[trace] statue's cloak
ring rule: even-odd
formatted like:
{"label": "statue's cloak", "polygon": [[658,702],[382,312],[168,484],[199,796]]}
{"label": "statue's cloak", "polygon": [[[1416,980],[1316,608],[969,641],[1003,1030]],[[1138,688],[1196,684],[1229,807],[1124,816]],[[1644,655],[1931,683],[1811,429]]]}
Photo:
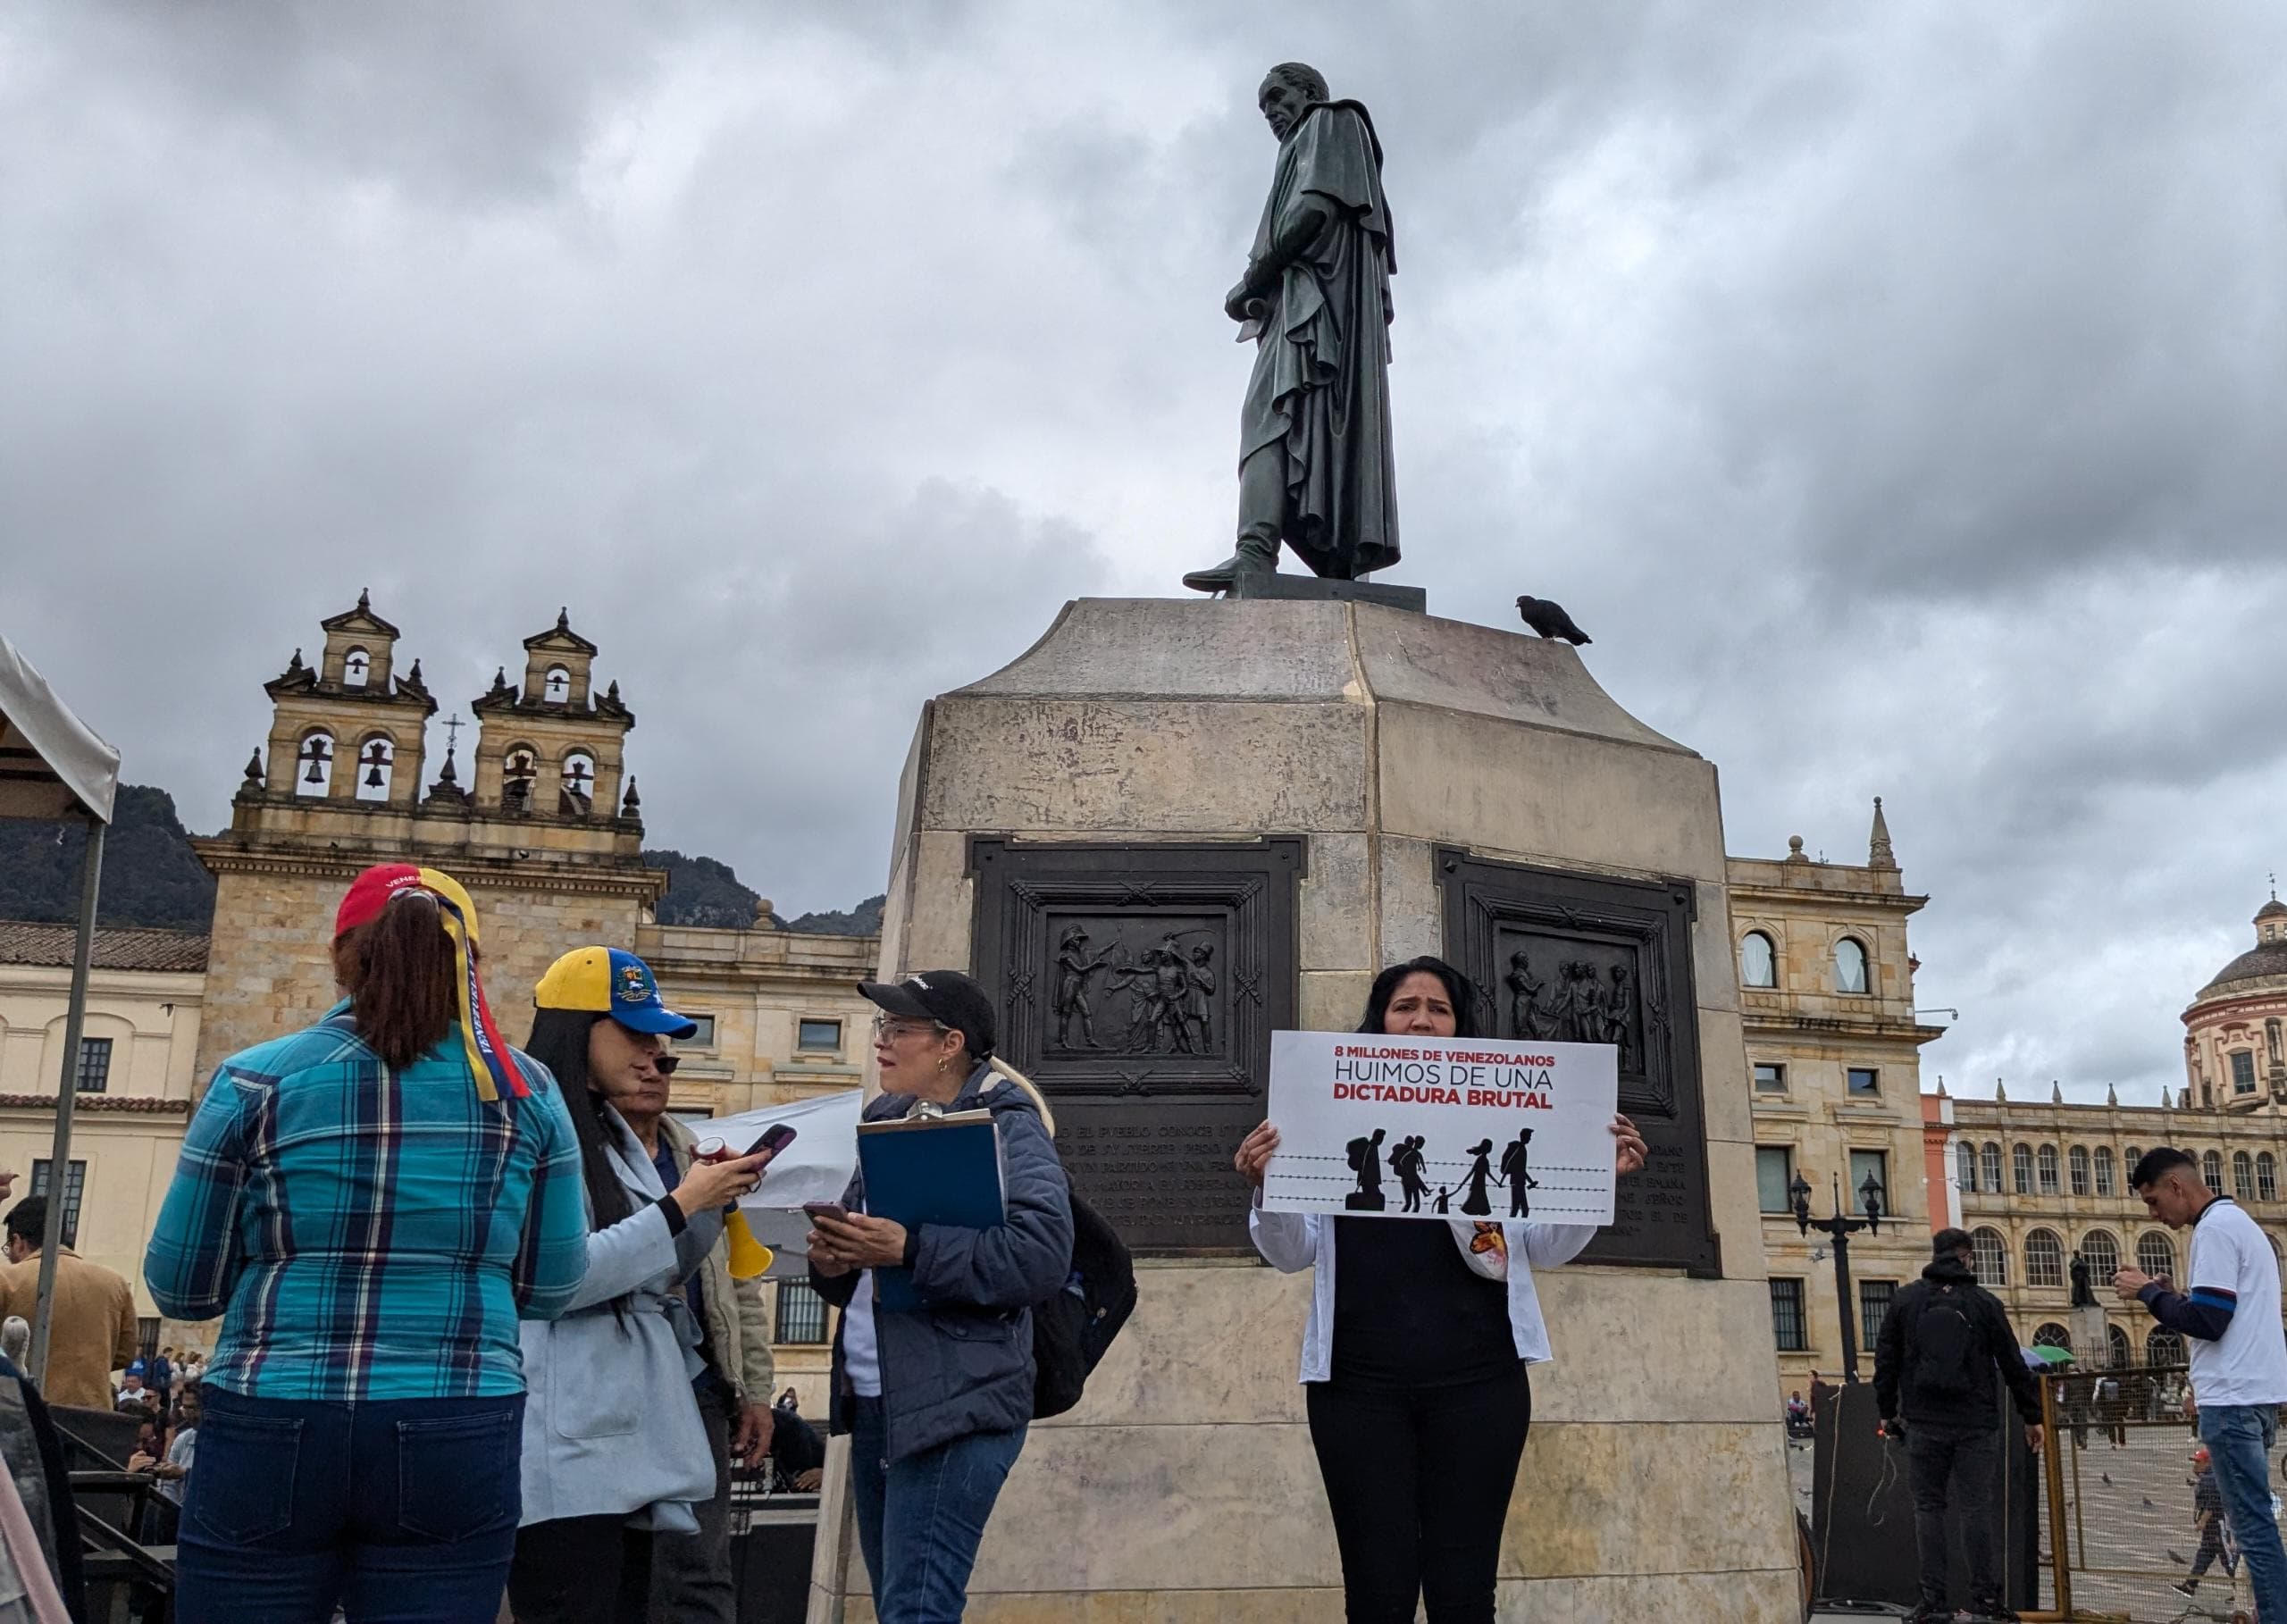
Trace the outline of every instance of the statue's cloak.
{"label": "statue's cloak", "polygon": [[1309,247],[1285,270],[1263,329],[1243,410],[1241,461],[1264,447],[1283,443],[1287,500],[1284,539],[1318,575],[1350,580],[1395,563],[1400,557],[1387,385],[1390,276],[1395,270],[1394,230],[1381,183],[1381,150],[1366,108],[1353,100],[1313,104],[1282,140],[1273,180],[1250,258],[1261,261],[1307,205],[1328,211],[1328,218]]}

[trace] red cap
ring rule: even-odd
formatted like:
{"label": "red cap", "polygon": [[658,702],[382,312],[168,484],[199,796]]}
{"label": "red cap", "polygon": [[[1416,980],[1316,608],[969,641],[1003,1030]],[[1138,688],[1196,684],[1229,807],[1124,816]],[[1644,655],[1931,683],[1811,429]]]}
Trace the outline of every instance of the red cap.
{"label": "red cap", "polygon": [[356,878],[339,906],[334,928],[337,937],[378,917],[391,899],[405,891],[423,885],[423,869],[412,864],[387,864],[367,868]]}

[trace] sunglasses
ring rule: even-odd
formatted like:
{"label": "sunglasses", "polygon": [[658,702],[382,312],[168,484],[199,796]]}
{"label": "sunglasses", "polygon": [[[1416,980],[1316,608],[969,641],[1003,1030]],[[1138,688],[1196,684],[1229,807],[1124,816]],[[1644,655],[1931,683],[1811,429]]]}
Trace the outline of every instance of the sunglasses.
{"label": "sunglasses", "polygon": [[681,1064],[681,1058],[674,1055],[659,1055],[654,1057],[653,1063],[657,1070],[663,1076],[672,1076]]}

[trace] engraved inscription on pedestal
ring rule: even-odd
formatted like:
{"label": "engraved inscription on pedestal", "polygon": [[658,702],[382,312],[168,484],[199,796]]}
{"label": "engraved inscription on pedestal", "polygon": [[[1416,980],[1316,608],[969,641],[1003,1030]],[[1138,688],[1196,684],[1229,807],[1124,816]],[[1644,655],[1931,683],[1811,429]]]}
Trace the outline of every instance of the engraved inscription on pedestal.
{"label": "engraved inscription on pedestal", "polygon": [[1688,881],[1644,882],[1484,860],[1458,849],[1439,849],[1436,860],[1445,899],[1446,953],[1479,989],[1480,1031],[1506,1039],[1613,1043],[1619,1051],[1620,1107],[1643,1129],[1649,1152],[1646,1169],[1620,1185],[1616,1218],[1583,1255],[1588,1260],[1682,1267],[1696,1274],[1720,1274],[1720,1251],[1709,1212],[1690,928],[1696,895]]}
{"label": "engraved inscription on pedestal", "polygon": [[1077,1190],[1107,1215],[1137,1252],[1178,1254],[1245,1251],[1246,1189],[1228,1165],[1232,1148],[1261,1117],[1271,1030],[1294,1025],[1296,988],[1295,901],[1304,844],[1297,836],[1215,845],[1032,843],[979,836],[969,842],[969,871],[976,882],[974,973],[997,1001],[1003,1055],[1040,1085],[1058,1112],[1060,1148]]}

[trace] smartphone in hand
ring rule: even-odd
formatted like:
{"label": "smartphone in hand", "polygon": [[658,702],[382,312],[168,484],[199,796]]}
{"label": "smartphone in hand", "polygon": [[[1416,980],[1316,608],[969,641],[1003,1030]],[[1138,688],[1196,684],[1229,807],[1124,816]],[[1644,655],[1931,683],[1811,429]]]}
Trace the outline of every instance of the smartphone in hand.
{"label": "smartphone in hand", "polygon": [[741,1153],[744,1157],[761,1155],[773,1159],[795,1139],[798,1131],[793,1127],[783,1124],[775,1124],[767,1127],[758,1138]]}
{"label": "smartphone in hand", "polygon": [[850,1215],[840,1202],[805,1202],[802,1210],[814,1221],[823,1218],[832,1218],[840,1221],[846,1221]]}

